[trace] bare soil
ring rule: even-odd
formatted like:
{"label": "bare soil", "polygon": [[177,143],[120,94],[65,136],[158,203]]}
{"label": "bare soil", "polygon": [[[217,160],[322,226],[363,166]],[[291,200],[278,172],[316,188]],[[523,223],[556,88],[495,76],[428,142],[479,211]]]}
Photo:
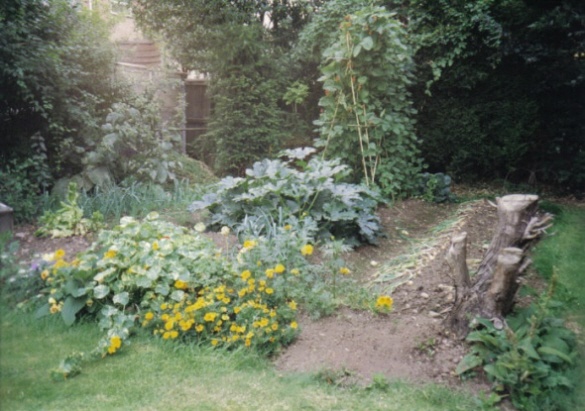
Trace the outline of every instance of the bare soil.
{"label": "bare soil", "polygon": [[[407,200],[379,210],[379,214],[388,235],[378,246],[362,246],[346,256],[357,281],[372,287],[372,292],[383,293],[387,291],[385,282],[374,283],[381,278],[384,267],[398,257],[411,255],[411,262],[397,267],[408,272],[406,279],[391,292],[394,302],[393,311],[385,315],[343,308],[334,315],[314,321],[307,314],[301,314],[299,321],[301,331],[300,338],[273,361],[279,370],[309,372],[332,371],[353,383],[368,383],[374,375],[383,375],[389,379],[401,379],[416,383],[433,382],[451,385],[463,384],[453,371],[465,352],[464,343],[452,337],[443,324],[454,298],[449,269],[444,259],[451,235],[455,232],[468,231],[468,261],[472,271],[474,263],[478,263],[493,234],[496,220],[495,208],[483,201],[458,205],[436,205],[417,200]],[[20,258],[24,261],[31,261],[34,255],[52,252],[60,247],[71,257],[91,245],[91,237],[75,237],[64,239],[39,238],[34,236],[35,226],[17,226],[14,233],[21,243]],[[474,391],[486,387],[476,383],[467,383]],[[437,230],[437,226],[443,226],[443,230]]]}

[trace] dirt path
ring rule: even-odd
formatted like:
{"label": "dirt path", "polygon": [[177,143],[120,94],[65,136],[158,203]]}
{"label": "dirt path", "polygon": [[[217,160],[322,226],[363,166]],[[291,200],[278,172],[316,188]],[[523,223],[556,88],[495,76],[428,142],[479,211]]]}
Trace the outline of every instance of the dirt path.
{"label": "dirt path", "polygon": [[[391,294],[394,300],[394,311],[388,315],[377,315],[369,312],[344,309],[333,316],[315,321],[304,315],[300,321],[302,332],[297,341],[275,360],[277,368],[286,371],[318,372],[328,370],[343,379],[360,383],[369,382],[374,375],[381,374],[390,379],[402,379],[414,382],[435,382],[459,386],[460,382],[453,372],[464,352],[464,345],[459,341],[452,338],[442,324],[454,297],[444,257],[452,232],[467,231],[469,242],[469,260],[472,271],[474,263],[478,263],[485,246],[489,243],[496,220],[495,209],[483,201],[456,207],[452,205],[439,206],[411,199],[392,208],[381,209],[380,214],[389,236],[377,247],[363,247],[352,253],[351,261],[356,273],[362,273],[361,281],[370,284],[377,279],[390,278],[394,281],[374,283],[374,288],[384,290],[389,283],[398,284]],[[439,224],[444,227],[437,230]]]}

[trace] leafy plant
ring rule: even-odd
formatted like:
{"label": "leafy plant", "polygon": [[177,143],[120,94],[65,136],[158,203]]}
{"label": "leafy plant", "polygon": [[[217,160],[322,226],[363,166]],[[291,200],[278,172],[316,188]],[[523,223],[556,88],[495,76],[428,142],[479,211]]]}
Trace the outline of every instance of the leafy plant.
{"label": "leafy plant", "polygon": [[103,225],[103,215],[98,211],[93,213],[91,219],[83,218],[83,211],[78,204],[78,200],[79,194],[77,190],[77,184],[70,181],[68,189],[66,200],[61,202],[61,207],[55,211],[47,211],[40,217],[39,222],[41,226],[34,234],[38,236],[50,236],[53,238],[58,238],[67,237],[75,235],[83,235],[89,232],[96,231]]}
{"label": "leafy plant", "polygon": [[161,184],[175,179],[174,169],[181,165],[168,158],[173,149],[173,142],[178,141],[179,136],[159,130],[161,126],[161,121],[158,105],[152,100],[152,96],[144,95],[138,97],[131,103],[118,102],[113,104],[102,126],[103,138],[84,158],[85,169],[80,176],[84,189],[89,190],[95,185],[102,186],[113,183],[117,183],[129,178]]}
{"label": "leafy plant", "polygon": [[412,106],[408,87],[412,81],[413,64],[411,51],[404,28],[394,14],[381,7],[369,6],[346,16],[340,25],[337,40],[324,52],[321,70],[323,74],[321,78],[325,94],[318,103],[323,109],[318,122],[320,135],[315,144],[323,148],[327,156],[341,158],[354,169],[354,178],[360,178],[368,186],[378,185],[386,196],[395,196],[413,189],[413,182],[421,167],[413,118],[415,111]]}
{"label": "leafy plant", "polygon": [[52,179],[48,164],[45,143],[43,137],[39,134],[35,134],[31,139],[30,155],[23,159],[8,156],[4,157],[0,155],[0,159],[4,160],[0,166],[0,198],[2,202],[13,208],[15,220],[19,222],[31,221],[38,215],[39,211],[46,206],[48,189]]}
{"label": "leafy plant", "polygon": [[419,193],[425,201],[438,203],[454,201],[455,197],[450,191],[451,177],[442,173],[437,173],[433,174],[429,173],[424,173],[420,176]]}
{"label": "leafy plant", "polygon": [[233,228],[252,216],[268,215],[278,219],[280,213],[300,219],[312,218],[318,226],[317,238],[342,238],[354,244],[362,242],[376,243],[376,239],[382,234],[380,221],[374,213],[378,202],[375,192],[363,186],[339,182],[349,175],[350,171],[347,166],[340,164],[339,160],[323,160],[315,157],[305,163],[305,158],[316,150],[310,148],[283,151],[281,157],[288,157],[288,160],[263,160],[254,164],[252,168],[246,170],[246,178],[226,177],[213,187],[211,192],[203,196],[202,200],[191,203],[190,211],[209,210],[209,225],[216,229],[225,225]]}
{"label": "leafy plant", "polygon": [[550,299],[550,290],[548,295],[542,298],[537,304],[521,311],[513,318],[509,319],[509,326],[502,330],[497,330],[490,320],[479,319],[474,330],[468,336],[466,340],[472,344],[470,353],[466,355],[457,367],[457,374],[463,375],[480,366],[489,379],[493,381],[496,392],[503,394],[507,393],[515,406],[524,410],[571,410],[575,407],[566,403],[567,395],[574,387],[567,375],[574,366],[577,354],[574,334],[563,325],[563,321],[550,315],[550,308],[554,303]]}

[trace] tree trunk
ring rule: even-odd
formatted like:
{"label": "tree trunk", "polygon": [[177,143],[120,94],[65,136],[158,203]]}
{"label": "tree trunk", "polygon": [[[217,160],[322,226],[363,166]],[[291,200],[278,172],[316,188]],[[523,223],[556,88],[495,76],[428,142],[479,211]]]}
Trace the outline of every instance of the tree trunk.
{"label": "tree trunk", "polygon": [[538,195],[516,195],[497,198],[498,222],[493,239],[480,265],[472,286],[469,278],[466,260],[466,232],[454,236],[446,258],[453,271],[457,295],[454,308],[447,320],[450,327],[459,337],[463,338],[468,334],[470,322],[477,316],[491,319],[496,327],[503,327],[505,315],[509,313],[513,307],[515,294],[519,285],[518,277],[531,262],[525,255],[528,248],[550,225],[552,217],[548,215],[537,216],[538,202]]}

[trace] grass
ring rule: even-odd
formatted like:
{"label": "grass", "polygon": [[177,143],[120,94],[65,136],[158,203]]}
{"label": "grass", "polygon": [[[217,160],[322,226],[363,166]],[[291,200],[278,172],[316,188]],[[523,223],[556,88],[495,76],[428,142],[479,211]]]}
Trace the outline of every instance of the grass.
{"label": "grass", "polygon": [[[534,250],[534,266],[540,274],[549,280],[556,273],[556,290],[554,298],[564,304],[564,312],[571,328],[585,329],[585,208],[569,207],[560,207],[556,205],[550,205],[546,207],[555,214],[555,222],[552,231],[554,235],[545,238]],[[575,393],[578,397],[578,402],[585,406],[585,340],[581,330],[580,347],[581,360],[580,369],[571,377],[576,385]]]}
{"label": "grass", "polygon": [[102,410],[285,410],[458,410],[481,409],[473,397],[437,386],[416,386],[398,382],[381,385],[379,381],[370,388],[340,388],[324,383],[314,376],[303,374],[284,374],[274,369],[267,360],[247,351],[228,352],[195,346],[186,346],[155,340],[145,335],[139,335],[132,339],[132,344],[117,355],[88,364],[84,368],[82,374],[66,382],[53,382],[49,377],[50,370],[56,367],[60,359],[73,352],[86,350],[98,341],[99,333],[95,324],[80,324],[67,329],[57,318],[33,319],[29,314],[17,313],[3,308],[0,347],[0,410],[57,410],[68,409],[97,411]]}

